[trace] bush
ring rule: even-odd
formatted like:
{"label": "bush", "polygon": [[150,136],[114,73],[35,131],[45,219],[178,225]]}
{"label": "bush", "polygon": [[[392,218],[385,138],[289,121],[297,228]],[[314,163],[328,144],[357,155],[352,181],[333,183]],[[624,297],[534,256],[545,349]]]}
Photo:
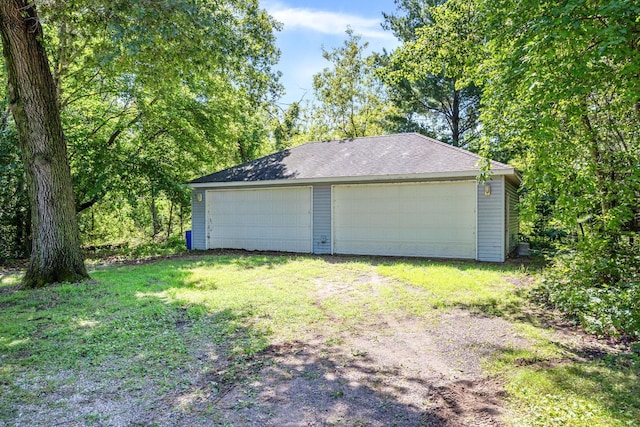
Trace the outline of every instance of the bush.
{"label": "bush", "polygon": [[594,334],[639,339],[640,335],[640,256],[631,239],[614,243],[606,240],[590,238],[581,241],[574,250],[567,250],[557,255],[554,264],[548,269],[542,282],[534,292],[535,297],[550,306],[558,309],[580,324],[587,331]]}
{"label": "bush", "polygon": [[144,243],[108,245],[85,247],[85,253],[87,260],[91,261],[95,260],[111,258],[116,259],[140,259],[157,257],[175,255],[186,252],[186,244],[185,239],[181,236],[175,235],[163,242],[155,242],[151,241]]}

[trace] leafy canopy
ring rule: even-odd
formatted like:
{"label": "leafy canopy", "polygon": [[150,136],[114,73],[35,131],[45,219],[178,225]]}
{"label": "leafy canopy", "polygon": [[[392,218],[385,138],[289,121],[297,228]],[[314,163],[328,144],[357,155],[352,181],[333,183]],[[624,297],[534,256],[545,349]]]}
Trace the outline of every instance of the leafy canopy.
{"label": "leafy canopy", "polygon": [[448,8],[446,20],[441,15],[445,9],[438,7],[445,2],[441,0],[397,0],[397,14],[384,14],[384,27],[392,32],[403,44],[391,54],[379,55],[380,68],[379,74],[388,88],[391,100],[402,114],[395,119],[400,131],[419,131],[455,145],[469,148],[477,136],[479,125],[478,119],[480,98],[480,89],[471,81],[470,72],[464,64],[468,57],[476,54],[478,38],[473,34],[475,11],[471,6],[451,13]]}
{"label": "leafy canopy", "polygon": [[314,76],[314,90],[318,104],[315,110],[315,122],[319,124],[319,138],[349,138],[376,135],[384,133],[384,118],[389,114],[390,108],[380,82],[374,73],[373,58],[364,56],[368,46],[368,42],[362,42],[361,36],[356,34],[350,28],[346,30],[347,38],[341,47],[328,51],[323,49],[323,57],[332,64],[332,68],[328,67]]}
{"label": "leafy canopy", "polygon": [[268,103],[282,91],[277,74],[273,69],[279,57],[274,34],[280,27],[259,5],[257,0],[242,1],[154,0],[124,1],[71,0],[63,2],[43,1],[38,4],[53,75],[58,87],[58,97],[68,148],[78,211],[84,211],[106,200],[124,199],[136,206],[143,198],[165,197],[188,210],[188,193],[183,184],[195,176],[260,155],[267,140],[266,121]]}
{"label": "leafy canopy", "polygon": [[[485,149],[498,140],[516,155],[514,163],[523,169],[525,195],[522,206],[527,217],[534,219],[542,203],[551,214],[553,224],[571,234],[569,258],[559,263],[555,274],[550,275],[546,291],[550,301],[602,333],[639,333],[640,315],[640,256],[637,247],[640,213],[640,5],[628,0],[605,2],[577,1],[549,2],[502,0],[497,1],[479,0],[471,1],[451,0],[432,11],[435,24],[419,34],[413,53],[430,52],[434,36],[442,40],[434,55],[434,59],[452,57],[453,70],[468,72],[468,79],[482,86],[482,120]],[[459,25],[466,20],[471,26]]]}

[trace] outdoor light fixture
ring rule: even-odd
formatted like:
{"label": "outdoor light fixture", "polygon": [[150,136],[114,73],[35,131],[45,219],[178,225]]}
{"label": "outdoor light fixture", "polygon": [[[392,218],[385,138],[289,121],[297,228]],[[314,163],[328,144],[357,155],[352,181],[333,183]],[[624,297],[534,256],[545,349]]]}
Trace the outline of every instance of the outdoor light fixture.
{"label": "outdoor light fixture", "polygon": [[484,193],[487,197],[491,195],[491,187],[489,183],[486,183],[484,187]]}
{"label": "outdoor light fixture", "polygon": [[203,197],[202,193],[198,193],[197,192],[196,197],[197,202],[202,202],[203,198]]}

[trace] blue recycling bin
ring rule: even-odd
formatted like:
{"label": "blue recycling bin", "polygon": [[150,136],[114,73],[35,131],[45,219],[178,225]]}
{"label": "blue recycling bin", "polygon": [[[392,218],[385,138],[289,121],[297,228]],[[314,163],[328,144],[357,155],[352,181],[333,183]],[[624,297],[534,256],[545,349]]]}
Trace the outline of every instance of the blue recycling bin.
{"label": "blue recycling bin", "polygon": [[187,230],[185,233],[186,244],[187,250],[192,250],[192,232],[191,230]]}

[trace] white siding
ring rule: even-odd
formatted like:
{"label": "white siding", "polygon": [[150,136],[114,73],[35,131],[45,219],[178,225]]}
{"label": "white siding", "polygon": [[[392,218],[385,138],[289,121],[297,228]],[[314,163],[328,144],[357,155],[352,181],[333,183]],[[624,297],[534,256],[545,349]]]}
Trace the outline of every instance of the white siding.
{"label": "white siding", "polygon": [[505,192],[503,175],[486,182],[491,186],[491,192],[490,196],[485,196],[485,185],[480,183],[477,187],[477,221],[478,251],[477,260],[482,261],[503,262],[505,259],[505,251],[504,247],[505,241],[505,201],[504,196]]}
{"label": "white siding", "polygon": [[506,245],[508,254],[516,249],[518,244],[519,222],[519,211],[518,206],[519,202],[519,198],[516,186],[506,181],[506,199],[505,207],[507,211],[506,213],[507,227]]}
{"label": "white siding", "polygon": [[[194,191],[192,194],[191,202],[192,212],[191,210],[192,232],[192,249],[196,249],[203,250],[207,249],[206,244],[206,191]],[[199,193],[202,197],[200,202],[197,198]]]}
{"label": "white siding", "polygon": [[330,254],[332,246],[331,239],[331,185],[313,186],[313,253],[318,254]]}
{"label": "white siding", "polygon": [[333,213],[334,249],[335,253],[354,254],[460,258],[474,259],[476,255],[476,221],[475,182],[460,181],[453,182],[368,185],[342,185],[333,187]]}

